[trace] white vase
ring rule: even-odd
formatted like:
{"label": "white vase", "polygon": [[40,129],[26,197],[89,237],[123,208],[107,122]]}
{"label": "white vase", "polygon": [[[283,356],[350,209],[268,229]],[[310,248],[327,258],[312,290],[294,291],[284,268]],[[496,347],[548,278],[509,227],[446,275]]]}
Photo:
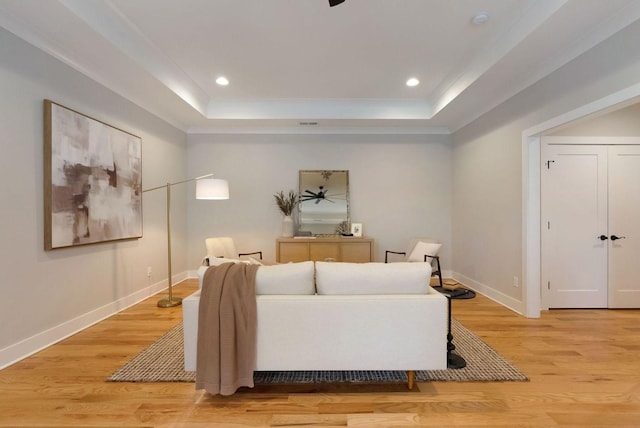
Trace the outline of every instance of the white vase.
{"label": "white vase", "polygon": [[293,220],[291,216],[284,216],[282,222],[282,236],[285,237],[293,237],[294,235],[294,224]]}

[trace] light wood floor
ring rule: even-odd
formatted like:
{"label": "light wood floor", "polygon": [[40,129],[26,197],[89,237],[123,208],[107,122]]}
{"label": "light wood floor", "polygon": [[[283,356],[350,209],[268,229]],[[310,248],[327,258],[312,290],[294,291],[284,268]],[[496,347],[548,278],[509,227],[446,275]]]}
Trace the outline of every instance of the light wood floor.
{"label": "light wood floor", "polygon": [[[403,385],[375,386],[330,385],[326,386],[286,386],[245,389],[230,397],[213,397],[194,390],[191,383],[106,383],[103,379],[181,320],[181,308],[157,309],[155,296],[0,372],[0,426],[66,427],[71,426],[166,427],[288,427],[299,426],[402,427],[423,426],[554,427],[625,427],[640,426],[640,310],[558,310],[546,312],[537,320],[523,318],[479,295],[473,300],[453,300],[454,316],[512,362],[530,378],[530,382],[498,383],[418,383],[411,392]],[[195,290],[195,282],[190,280],[175,287],[176,294],[184,297]]]}

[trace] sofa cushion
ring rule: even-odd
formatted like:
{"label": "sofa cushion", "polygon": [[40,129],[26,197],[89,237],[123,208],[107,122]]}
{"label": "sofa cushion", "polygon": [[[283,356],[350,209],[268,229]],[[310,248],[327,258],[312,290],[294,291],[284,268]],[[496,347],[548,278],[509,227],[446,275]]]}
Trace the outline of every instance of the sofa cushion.
{"label": "sofa cushion", "polygon": [[428,292],[431,269],[430,263],[413,263],[409,262],[393,263],[350,263],[316,262],[316,284],[318,295],[352,294],[424,294]]}
{"label": "sofa cushion", "polygon": [[286,294],[309,295],[315,294],[314,277],[314,265],[312,261],[305,261],[307,262],[292,263],[264,266],[260,266],[256,274],[256,294],[261,295]]}

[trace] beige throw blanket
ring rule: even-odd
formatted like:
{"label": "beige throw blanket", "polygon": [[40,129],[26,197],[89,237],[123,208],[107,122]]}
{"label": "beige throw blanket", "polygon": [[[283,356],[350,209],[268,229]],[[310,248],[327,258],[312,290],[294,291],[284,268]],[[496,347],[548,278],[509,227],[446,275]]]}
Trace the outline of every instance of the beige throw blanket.
{"label": "beige throw blanket", "polygon": [[212,394],[231,395],[241,386],[254,387],[253,374],[256,362],[256,338],[257,314],[255,294],[255,277],[259,265],[227,263],[207,269],[204,275],[199,307],[196,377],[196,389],[203,389]]}

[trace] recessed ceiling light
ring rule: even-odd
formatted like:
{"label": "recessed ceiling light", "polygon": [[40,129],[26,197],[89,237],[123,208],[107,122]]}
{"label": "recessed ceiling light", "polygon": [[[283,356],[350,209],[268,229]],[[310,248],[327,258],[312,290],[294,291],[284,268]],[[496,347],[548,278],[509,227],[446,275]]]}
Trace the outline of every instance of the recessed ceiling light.
{"label": "recessed ceiling light", "polygon": [[473,24],[477,25],[481,25],[487,22],[489,18],[489,13],[485,11],[481,11],[476,13],[472,19]]}
{"label": "recessed ceiling light", "polygon": [[227,86],[229,83],[228,79],[226,77],[222,76],[221,76],[216,79],[216,83],[221,86]]}
{"label": "recessed ceiling light", "polygon": [[412,87],[419,85],[420,82],[419,81],[417,78],[411,78],[407,80],[406,83],[407,86]]}

